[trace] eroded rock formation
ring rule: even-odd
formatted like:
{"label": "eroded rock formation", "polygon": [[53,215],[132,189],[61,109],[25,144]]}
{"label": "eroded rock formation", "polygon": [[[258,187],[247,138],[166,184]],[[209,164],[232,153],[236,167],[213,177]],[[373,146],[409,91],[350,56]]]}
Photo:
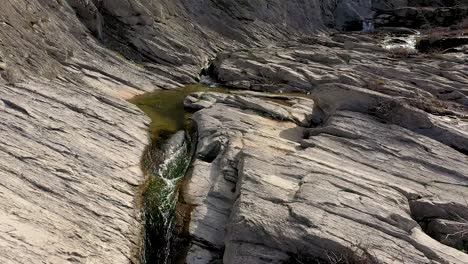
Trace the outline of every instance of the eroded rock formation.
{"label": "eroded rock formation", "polygon": [[[426,263],[465,263],[468,259],[465,253],[442,244],[425,234],[418,222],[425,221],[433,226],[445,220],[464,226],[468,210],[465,195],[468,179],[465,155],[442,143],[370,115],[354,111],[338,110],[328,117],[324,123],[311,128],[303,127],[278,115],[282,111],[293,113],[293,108],[311,109],[312,101],[299,98],[290,98],[287,102],[290,106],[244,96],[199,94],[198,101],[211,101],[211,105],[197,112],[194,117],[199,129],[199,143],[197,155],[183,195],[184,201],[192,207],[189,232],[193,239],[187,258],[187,263],[209,263],[220,258],[225,263],[312,263],[316,260],[344,259],[358,263],[390,263],[397,262]],[[193,105],[193,99],[189,98],[188,105]],[[259,110],[258,106],[272,110]]]}
{"label": "eroded rock formation", "polygon": [[[352,249],[353,257],[366,256],[383,263],[404,258],[411,262],[466,263],[466,255],[439,242],[455,247],[467,242],[465,236],[444,238],[461,227],[467,216],[461,193],[466,193],[466,108],[467,102],[466,50],[456,54],[400,60],[391,56],[371,36],[338,35],[327,37],[329,28],[346,29],[350,23],[373,17],[375,10],[383,25],[401,13],[385,13],[407,5],[414,8],[425,4],[408,1],[363,1],[331,0],[292,1],[176,0],[2,0],[0,4],[0,175],[0,263],[138,263],[142,236],[138,189],[145,178],[140,167],[140,158],[148,142],[147,131],[149,120],[133,105],[125,101],[135,95],[156,89],[173,89],[198,80],[200,69],[219,53],[214,64],[217,79],[230,86],[265,91],[311,91],[312,98],[289,98],[286,103],[282,97],[200,94],[187,98],[187,105],[201,110],[194,115],[200,130],[200,144],[184,196],[195,206],[188,229],[194,240],[186,259],[190,264],[223,259],[229,263],[246,263],[323,258],[335,252]],[[304,38],[319,33],[324,37]],[[353,238],[363,238],[368,246]]]}
{"label": "eroded rock formation", "polygon": [[[185,106],[199,111],[193,116],[199,131],[199,144],[196,159],[186,181],[181,208],[190,208],[188,234],[192,239],[186,259],[187,263],[208,263],[219,261],[226,263],[336,263],[466,263],[468,256],[462,249],[466,246],[468,169],[467,165],[468,135],[466,114],[467,52],[466,47],[460,52],[427,56],[411,52],[402,56],[386,48],[382,37],[348,33],[302,39],[267,48],[244,50],[221,54],[213,61],[212,74],[222,84],[239,89],[287,93],[300,91],[309,98],[264,95],[250,92],[246,95],[226,95],[210,93],[198,93],[186,98]],[[306,114],[298,118],[295,114],[298,108]]]}

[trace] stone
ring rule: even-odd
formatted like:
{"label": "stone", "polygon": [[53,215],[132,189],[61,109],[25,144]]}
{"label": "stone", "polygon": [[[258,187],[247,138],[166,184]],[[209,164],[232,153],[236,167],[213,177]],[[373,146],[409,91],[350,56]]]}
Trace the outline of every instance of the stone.
{"label": "stone", "polygon": [[77,15],[86,27],[94,34],[99,38],[103,38],[103,20],[102,16],[100,12],[93,2],[89,0],[67,0],[71,7],[76,11]]}
{"label": "stone", "polygon": [[57,82],[43,83],[16,84],[15,87],[2,85],[0,95],[3,106],[1,111],[0,162],[2,184],[0,188],[1,228],[0,240],[5,250],[0,255],[1,262],[7,263],[13,260],[23,263],[41,261],[52,263],[74,262],[93,263],[110,261],[122,264],[137,256],[136,252],[139,241],[139,213],[134,203],[137,188],[143,179],[140,169],[140,156],[147,142],[146,131],[147,118],[139,111],[122,100],[110,98],[97,90],[84,94],[82,86]]}
{"label": "stone", "polygon": [[[426,234],[415,219],[448,219],[450,213],[461,217],[451,219],[455,224],[451,232],[460,232],[468,207],[462,195],[468,183],[465,155],[437,141],[399,126],[383,123],[368,114],[345,110],[336,110],[320,128],[312,128],[313,133],[305,133],[303,128],[292,122],[261,115],[256,109],[220,101],[194,114],[201,140],[218,140],[208,136],[214,131],[225,138],[222,149],[210,164],[196,159],[183,196],[194,205],[190,233],[194,240],[189,252],[205,256],[213,247],[224,248],[223,263],[281,263],[291,260],[292,256],[310,259],[328,259],[331,255],[356,259],[365,257],[377,263],[390,263],[394,261],[409,261],[416,263],[444,262],[463,263],[468,260],[467,254],[441,244]],[[228,181],[221,168],[227,164],[220,161],[226,158],[231,159],[232,172],[238,173]],[[211,255],[200,263],[213,262],[216,251]],[[186,263],[199,263],[191,258]],[[234,156],[228,149],[236,150]],[[442,235],[444,229],[436,228]],[[196,151],[203,151],[203,146]]]}
{"label": "stone", "polygon": [[[456,53],[421,56],[393,57],[380,43],[391,30],[375,34],[330,32],[350,22],[358,23],[376,9],[383,24],[401,21],[402,26],[412,26],[414,15],[425,15],[437,24],[449,23],[466,14],[463,6],[444,8],[406,1],[290,0],[215,1],[149,0],[10,0],[0,2],[0,183],[0,263],[139,263],[142,235],[141,194],[146,178],[139,165],[148,142],[149,119],[127,100],[136,95],[158,89],[175,89],[198,81],[200,70],[213,60],[213,73],[221,83],[234,88],[283,93],[282,97],[253,94],[200,94],[187,99],[186,106],[199,111],[193,115],[199,129],[197,154],[181,195],[193,209],[187,231],[193,239],[186,258],[189,263],[226,262],[268,263],[329,257],[332,252],[353,252],[352,257],[374,256],[378,262],[445,263],[466,263],[466,255],[443,244],[440,237],[459,228],[462,220],[450,218],[452,211],[466,218],[466,206],[460,198],[466,187],[466,118],[467,50],[461,47]],[[435,222],[426,224],[432,232],[418,226],[429,217]],[[286,94],[288,92],[309,93],[312,98]],[[364,246],[357,237],[369,242]],[[401,251],[406,259],[400,261]]]}
{"label": "stone", "polygon": [[104,0],[102,1],[98,1],[103,9],[108,12],[119,20],[124,23],[132,26],[136,25],[143,26],[150,26],[153,22],[152,13],[138,0]]}
{"label": "stone", "polygon": [[464,222],[446,220],[442,219],[434,219],[430,220],[427,226],[427,232],[433,237],[445,244],[456,248],[463,249],[468,241],[468,232],[465,230],[468,230],[468,223]]}

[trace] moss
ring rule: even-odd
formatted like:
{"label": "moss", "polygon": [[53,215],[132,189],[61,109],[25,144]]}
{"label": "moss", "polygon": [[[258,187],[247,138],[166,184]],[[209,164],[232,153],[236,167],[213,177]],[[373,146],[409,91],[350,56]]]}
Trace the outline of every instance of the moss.
{"label": "moss", "polygon": [[[144,245],[145,249],[142,258],[142,263],[166,263],[163,261],[172,255],[172,246],[173,242],[172,233],[174,228],[177,200],[177,187],[180,181],[183,177],[190,163],[190,156],[186,145],[176,157],[163,167],[165,156],[155,163],[151,160],[146,160],[146,168],[147,172],[150,176],[150,181],[144,193],[144,220],[145,230]],[[165,155],[157,147],[148,155],[159,156]]]}
{"label": "moss", "polygon": [[177,198],[177,186],[184,175],[190,162],[190,158],[187,152],[184,152],[167,165],[166,169],[162,171],[162,175],[152,175],[149,183],[144,195],[144,221],[145,231],[144,246],[145,244],[144,256],[142,256],[142,263],[164,263],[165,259],[173,255],[171,251],[173,242],[172,233],[174,228],[176,212]]}
{"label": "moss", "polygon": [[166,175],[162,176],[167,179],[176,179],[184,175],[185,172],[188,166],[190,161],[190,157],[187,154],[182,156],[181,157],[176,159],[168,164],[165,172],[163,173]]}

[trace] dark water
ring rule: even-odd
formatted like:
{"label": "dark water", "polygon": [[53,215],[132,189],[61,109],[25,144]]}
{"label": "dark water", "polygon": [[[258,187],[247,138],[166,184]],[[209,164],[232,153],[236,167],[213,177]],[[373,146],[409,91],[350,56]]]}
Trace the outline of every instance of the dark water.
{"label": "dark water", "polygon": [[154,141],[169,134],[172,134],[180,130],[185,130],[191,123],[190,119],[191,114],[185,111],[183,104],[184,98],[194,92],[204,92],[208,91],[217,92],[228,92],[228,89],[218,88],[211,88],[207,86],[199,84],[185,86],[184,88],[173,90],[159,90],[134,97],[130,102],[136,105],[151,118],[150,133],[151,139]]}
{"label": "dark water", "polygon": [[147,148],[142,159],[142,168],[148,178],[142,192],[143,200],[142,211],[144,219],[144,233],[141,257],[141,263],[162,264],[172,263],[174,258],[177,254],[174,250],[175,239],[173,235],[176,219],[176,210],[179,186],[191,162],[193,147],[191,134],[192,128],[191,113],[185,111],[183,103],[185,97],[194,92],[210,91],[215,92],[227,92],[227,89],[212,88],[202,85],[191,85],[175,90],[160,90],[138,96],[130,100],[150,117],[151,123],[149,130],[151,142]]}

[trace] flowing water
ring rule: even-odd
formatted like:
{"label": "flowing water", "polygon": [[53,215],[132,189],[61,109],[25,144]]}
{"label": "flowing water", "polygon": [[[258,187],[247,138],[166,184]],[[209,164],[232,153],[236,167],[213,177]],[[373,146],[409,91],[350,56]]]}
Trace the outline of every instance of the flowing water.
{"label": "flowing water", "polygon": [[148,179],[143,191],[144,241],[141,257],[141,263],[170,263],[177,252],[173,252],[174,248],[174,241],[173,232],[175,225],[176,209],[179,184],[183,178],[191,161],[193,149],[192,128],[191,114],[185,111],[183,101],[185,97],[194,92],[210,91],[217,92],[227,92],[227,89],[212,88],[202,85],[190,85],[181,89],[173,90],[161,90],[137,96],[129,101],[135,104],[150,117],[151,121],[149,130],[151,141],[145,152],[142,162],[142,167]]}
{"label": "flowing water", "polygon": [[417,34],[399,35],[390,35],[386,36],[383,42],[383,47],[388,50],[403,49],[414,52],[417,52],[416,47],[417,42],[419,37],[420,37],[418,32]]}
{"label": "flowing water", "polygon": [[[222,88],[214,88],[200,84],[187,86],[181,89],[171,90],[159,90],[137,96],[129,101],[136,105],[151,118],[151,123],[149,129],[151,141],[144,154],[142,161],[142,167],[147,177],[147,182],[143,189],[144,239],[141,257],[141,263],[162,264],[174,263],[178,255],[184,252],[176,252],[178,247],[174,234],[179,187],[191,162],[195,146],[195,135],[190,112],[185,111],[183,103],[185,97],[194,92],[204,92],[239,93],[239,91]],[[243,94],[248,94],[281,104],[288,105],[288,94],[281,94],[259,93],[242,91]],[[298,95],[294,96],[310,97],[306,95]]]}

